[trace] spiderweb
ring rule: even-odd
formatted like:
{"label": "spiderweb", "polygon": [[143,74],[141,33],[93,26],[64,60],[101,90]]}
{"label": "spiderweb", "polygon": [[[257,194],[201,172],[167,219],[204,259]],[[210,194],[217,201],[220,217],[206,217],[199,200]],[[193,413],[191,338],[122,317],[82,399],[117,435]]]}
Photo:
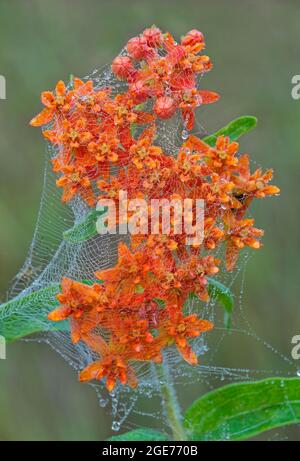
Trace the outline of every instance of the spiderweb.
{"label": "spiderweb", "polygon": [[[218,279],[237,293],[232,327],[230,331],[224,328],[220,309],[214,300],[200,305],[191,299],[186,307],[190,313],[197,312],[201,318],[214,322],[215,327],[213,332],[193,340],[193,348],[200,357],[198,366],[192,367],[183,360],[174,347],[169,347],[164,353],[164,366],[167,371],[169,382],[179,389],[188,389],[189,384],[198,383],[202,392],[213,389],[226,383],[244,381],[279,375],[295,376],[295,366],[292,360],[282,355],[256,335],[248,321],[243,306],[243,289],[246,265],[250,253],[244,252],[235,273],[222,273]],[[55,283],[59,283],[64,275],[74,280],[93,279],[95,270],[105,269],[114,266],[117,261],[117,245],[125,236],[111,235],[97,235],[86,241],[72,244],[63,238],[63,234],[75,224],[81,222],[91,210],[82,199],[76,197],[67,205],[61,204],[61,190],[55,186],[56,175],[52,171],[51,160],[57,153],[53,145],[49,145],[46,153],[44,179],[41,202],[34,234],[25,263],[13,280],[9,293],[9,299],[20,299],[20,306],[24,319],[30,316],[30,305],[21,302],[22,298],[26,295]],[[101,406],[107,406],[112,416],[112,431],[137,428],[142,416],[145,426],[156,427],[164,424],[163,430],[168,434],[167,420],[161,405],[161,379],[152,365],[140,362],[134,366],[140,383],[135,390],[118,384],[110,394],[101,382],[89,384],[95,389]],[[246,337],[251,349],[251,341],[260,342],[272,355],[276,354],[281,369],[253,369],[245,367],[230,367],[221,365],[226,361],[223,354],[219,358],[219,353],[227,342],[233,347],[238,347],[240,337]],[[46,343],[56,351],[77,371],[81,370],[95,358],[92,351],[82,342],[73,345],[68,331],[52,331],[35,334],[30,340]],[[174,117],[170,121],[158,123],[157,143],[167,152],[176,153],[187,134],[181,119]],[[116,93],[122,91],[125,84],[115,78],[108,66],[95,71],[83,80],[93,80],[95,90],[111,86]],[[46,313],[50,310],[48,298],[41,295],[41,305],[45,312],[45,322],[41,321],[41,330],[47,330],[49,323],[46,319]],[[206,130],[198,123],[194,132],[200,137],[206,134]],[[224,439],[226,439],[226,428],[224,428]],[[223,258],[221,249],[218,257]],[[280,437],[277,430],[274,437]]]}

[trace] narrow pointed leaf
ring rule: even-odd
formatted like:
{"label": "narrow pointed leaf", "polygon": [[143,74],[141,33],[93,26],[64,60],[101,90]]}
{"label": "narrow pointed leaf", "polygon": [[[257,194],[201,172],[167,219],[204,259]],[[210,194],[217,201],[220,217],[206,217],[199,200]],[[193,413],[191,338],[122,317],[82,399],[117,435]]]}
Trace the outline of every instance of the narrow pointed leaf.
{"label": "narrow pointed leaf", "polygon": [[70,243],[74,244],[82,242],[90,239],[98,234],[96,225],[98,217],[107,212],[107,208],[103,210],[92,210],[83,220],[76,224],[70,229],[64,232],[63,237],[66,240]]}
{"label": "narrow pointed leaf", "polygon": [[184,424],[191,440],[244,440],[266,431],[285,425],[300,423],[300,378],[270,378],[262,381],[234,384],[228,385],[208,393],[194,402],[186,412]]}
{"label": "narrow pointed leaf", "polygon": [[68,329],[68,322],[53,323],[47,319],[47,314],[57,306],[58,302],[55,295],[60,291],[60,284],[53,284],[49,286],[22,296],[21,295],[5,303],[0,306],[0,335],[4,337],[7,342],[13,341],[33,333],[45,331]]}
{"label": "narrow pointed leaf", "polygon": [[[220,282],[207,276],[208,284],[208,291],[211,299],[218,301],[224,309],[224,325],[226,328],[230,328],[231,320],[234,304],[233,295],[230,289]],[[202,302],[195,293],[190,293],[187,303],[191,300],[194,302],[202,303]]]}
{"label": "narrow pointed leaf", "polygon": [[214,146],[216,141],[217,137],[222,135],[229,136],[231,141],[236,141],[241,136],[247,133],[254,128],[257,124],[257,118],[253,116],[243,116],[234,120],[224,127],[211,135],[206,137],[202,140],[211,146]]}
{"label": "narrow pointed leaf", "polygon": [[209,283],[208,290],[211,299],[215,299],[223,306],[224,310],[224,323],[225,327],[229,329],[231,325],[231,319],[234,306],[234,299],[233,294],[230,289],[220,282],[214,279],[207,277]]}

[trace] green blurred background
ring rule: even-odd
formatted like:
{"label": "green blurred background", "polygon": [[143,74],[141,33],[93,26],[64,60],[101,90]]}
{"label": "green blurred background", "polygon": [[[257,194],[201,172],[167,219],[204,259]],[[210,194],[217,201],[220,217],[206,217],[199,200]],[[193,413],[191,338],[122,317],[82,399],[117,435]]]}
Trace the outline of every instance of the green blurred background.
{"label": "green blurred background", "polygon": [[[199,28],[206,36],[208,54],[212,57],[215,67],[203,80],[203,87],[218,91],[222,96],[220,102],[199,111],[198,119],[210,133],[239,115],[252,114],[259,118],[259,128],[242,140],[242,149],[250,153],[259,166],[274,168],[276,182],[282,190],[281,197],[258,203],[255,209],[257,225],[265,229],[264,248],[253,256],[247,265],[246,280],[242,298],[243,310],[258,336],[290,358],[292,335],[300,334],[299,289],[299,232],[300,102],[291,98],[291,77],[300,73],[300,10],[298,1],[284,0],[153,0],[149,1],[85,0],[0,0],[0,73],[7,78],[7,101],[0,100],[0,285],[3,301],[10,281],[24,260],[33,234],[42,186],[45,144],[38,130],[29,127],[28,120],[40,110],[39,94],[43,89],[52,89],[58,79],[68,79],[70,73],[83,77],[101,65],[110,62],[129,38],[153,23],[179,37],[192,28]],[[19,343],[8,346],[7,360],[0,361],[0,440],[103,440],[111,434],[109,416],[98,405],[96,395],[90,387],[78,384],[74,372],[59,356],[43,345]],[[258,341],[250,346],[243,340],[242,344],[235,342],[222,353],[222,365],[240,366],[283,370],[281,358]],[[300,440],[299,428],[293,428],[286,432],[292,438]],[[199,394],[199,386],[195,385],[192,393]],[[182,403],[186,404],[185,395],[181,395]]]}

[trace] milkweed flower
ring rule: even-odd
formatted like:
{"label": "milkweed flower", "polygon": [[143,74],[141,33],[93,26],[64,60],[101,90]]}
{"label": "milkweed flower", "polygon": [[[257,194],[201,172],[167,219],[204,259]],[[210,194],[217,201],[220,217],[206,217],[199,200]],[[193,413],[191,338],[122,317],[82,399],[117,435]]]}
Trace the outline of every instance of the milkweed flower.
{"label": "milkweed flower", "polygon": [[[224,136],[218,136],[213,147],[189,132],[178,149],[165,148],[156,137],[159,125],[179,112],[185,130],[192,131],[195,121],[195,111],[203,105],[216,102],[220,96],[215,92],[198,88],[198,77],[213,68],[210,58],[203,53],[205,42],[202,32],[192,29],[177,44],[170,33],[164,33],[154,25],[128,41],[125,52],[113,60],[111,70],[117,79],[122,80],[127,89],[95,87],[92,80],[83,81],[75,77],[68,87],[60,80],[53,92],[43,92],[41,98],[45,108],[30,123],[34,126],[46,126],[42,134],[56,149],[57,154],[52,160],[54,172],[59,175],[55,185],[63,190],[62,200],[67,203],[79,195],[90,207],[94,207],[97,199],[113,199],[120,208],[119,193],[125,190],[129,199],[143,198],[149,206],[152,199],[182,200],[199,198],[205,201],[204,238],[202,243],[186,246],[187,232],[175,233],[175,226],[182,223],[172,214],[169,235],[163,234],[161,223],[157,234],[150,234],[150,223],[146,221],[146,232],[130,236],[129,242],[118,245],[118,259],[114,267],[102,271],[95,267],[93,285],[64,277],[57,298],[59,306],[47,316],[52,321],[70,320],[72,343],[82,341],[96,358],[79,373],[79,381],[104,380],[110,393],[118,383],[135,388],[138,384],[135,362],[162,363],[164,349],[174,346],[188,364],[197,365],[198,359],[193,347],[193,340],[214,328],[211,321],[186,312],[186,303],[191,293],[204,303],[209,300],[208,280],[223,271],[232,271],[236,266],[240,251],[245,247],[260,249],[263,230],[256,228],[254,220],[247,218],[246,213],[253,199],[279,194],[279,189],[271,184],[272,170],[251,172],[248,154],[239,154],[239,144]],[[224,261],[216,257],[222,244],[226,249]]]}
{"label": "milkweed flower", "polygon": [[55,92],[46,91],[41,94],[41,102],[45,105],[45,109],[32,119],[30,123],[33,126],[39,126],[44,125],[50,122],[53,118],[55,114],[60,114],[62,115],[70,110],[70,103],[74,92],[68,92],[65,85],[63,81],[59,81],[56,86]]}
{"label": "milkweed flower", "polygon": [[62,292],[56,296],[60,303],[60,307],[49,313],[48,318],[53,321],[61,321],[69,318],[71,323],[71,333],[73,342],[75,343],[79,341],[86,322],[89,323],[90,319],[89,317],[91,312],[95,309],[97,309],[102,300],[101,295],[98,290],[98,286],[91,287],[79,282],[71,280],[66,277],[62,279]]}

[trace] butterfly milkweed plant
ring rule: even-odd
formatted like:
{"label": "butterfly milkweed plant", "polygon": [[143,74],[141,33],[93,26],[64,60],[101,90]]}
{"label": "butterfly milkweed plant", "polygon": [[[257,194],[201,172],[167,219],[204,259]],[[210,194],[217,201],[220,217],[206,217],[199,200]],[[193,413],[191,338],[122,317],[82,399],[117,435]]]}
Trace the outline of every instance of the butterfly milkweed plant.
{"label": "butterfly milkweed plant", "polygon": [[271,378],[226,385],[201,396],[183,414],[175,391],[181,377],[210,372],[205,357],[219,304],[224,312],[225,326],[214,333],[220,336],[229,328],[234,304],[230,288],[221,281],[233,279],[242,249],[260,249],[263,230],[258,228],[248,213],[253,201],[278,194],[279,188],[271,184],[272,170],[251,169],[249,154],[240,153],[238,139],[257,124],[254,116],[239,117],[214,134],[208,135],[200,130],[194,115],[204,105],[217,103],[220,94],[202,88],[202,77],[213,68],[211,60],[204,52],[205,44],[203,33],[192,29],[177,43],[171,35],[153,26],[130,40],[111,65],[83,79],[71,76],[69,83],[58,82],[54,90],[41,93],[42,111],[29,122],[34,127],[42,127],[42,134],[48,144],[47,163],[51,164],[52,173],[47,166],[42,204],[35,237],[27,262],[13,284],[10,300],[0,307],[0,332],[8,342],[32,334],[56,348],[77,370],[80,383],[91,383],[97,390],[101,404],[111,403],[114,430],[118,430],[137,402],[138,396],[147,397],[149,414],[156,404],[161,413],[153,429],[146,426],[111,438],[114,440],[200,440],[245,439],[262,431],[299,420],[284,409],[299,389],[297,378]]}

